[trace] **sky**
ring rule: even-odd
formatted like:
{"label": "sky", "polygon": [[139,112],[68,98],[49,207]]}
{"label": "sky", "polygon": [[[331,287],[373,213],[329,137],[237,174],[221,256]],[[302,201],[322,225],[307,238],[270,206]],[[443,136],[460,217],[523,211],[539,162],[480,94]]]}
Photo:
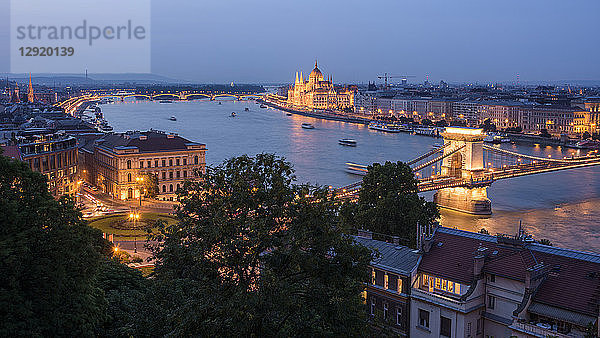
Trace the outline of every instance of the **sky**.
{"label": "sky", "polygon": [[413,75],[412,82],[422,82],[428,76],[431,82],[514,82],[518,75],[521,81],[600,80],[600,36],[599,32],[600,0],[509,0],[495,1],[473,0],[361,0],[302,0],[151,0],[151,69],[154,74],[201,83],[277,83],[293,81],[295,71],[311,72],[316,58],[325,76],[333,75],[335,83],[365,83],[386,72],[393,75]]}

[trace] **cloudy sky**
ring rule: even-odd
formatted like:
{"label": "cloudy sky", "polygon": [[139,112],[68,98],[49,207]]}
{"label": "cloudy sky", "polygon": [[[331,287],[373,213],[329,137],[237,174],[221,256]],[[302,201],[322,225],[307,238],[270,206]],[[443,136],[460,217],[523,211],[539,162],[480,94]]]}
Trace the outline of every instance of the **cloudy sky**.
{"label": "cloudy sky", "polygon": [[431,81],[465,82],[514,81],[518,73],[522,81],[600,80],[600,35],[599,30],[600,0],[511,0],[493,1],[471,0],[361,0],[302,0],[153,0],[151,19],[152,54],[151,63],[153,73],[169,77],[199,82],[227,83],[232,82],[287,82],[293,79],[295,70],[310,72],[316,57],[325,75],[333,74],[335,82],[367,82],[382,73],[415,75],[414,81],[422,82],[427,75]]}

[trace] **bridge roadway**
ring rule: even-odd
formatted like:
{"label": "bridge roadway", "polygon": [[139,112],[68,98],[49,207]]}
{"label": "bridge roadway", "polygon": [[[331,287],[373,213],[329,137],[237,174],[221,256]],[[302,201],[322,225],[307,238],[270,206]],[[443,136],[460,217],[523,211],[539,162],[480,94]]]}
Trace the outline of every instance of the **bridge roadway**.
{"label": "bridge roadway", "polygon": [[[500,168],[487,168],[469,178],[446,176],[434,176],[418,179],[417,188],[419,192],[424,192],[456,187],[471,187],[489,186],[496,180],[513,178],[523,176],[536,174],[591,166],[600,165],[600,156],[593,156],[559,160],[560,159],[551,159],[529,163],[525,163],[514,165],[507,165]],[[336,197],[344,199],[356,199],[361,186],[361,182],[357,182],[350,185],[333,190]],[[530,156],[518,154],[521,156],[528,157]]]}

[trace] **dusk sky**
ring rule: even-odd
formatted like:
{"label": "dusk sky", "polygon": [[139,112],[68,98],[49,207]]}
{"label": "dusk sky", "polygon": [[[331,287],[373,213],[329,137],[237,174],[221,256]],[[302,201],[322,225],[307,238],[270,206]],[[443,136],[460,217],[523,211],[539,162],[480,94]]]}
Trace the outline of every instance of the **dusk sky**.
{"label": "dusk sky", "polygon": [[415,75],[413,82],[422,82],[428,74],[430,81],[465,82],[515,81],[518,73],[522,81],[600,80],[598,18],[600,11],[600,1],[516,0],[490,1],[473,0],[463,1],[432,0],[416,1],[390,0],[357,1],[353,0],[341,1],[306,0],[302,1],[264,0],[257,1],[239,0],[199,1],[183,0],[153,0],[152,5],[152,72],[167,77],[204,83],[255,82],[291,82],[297,70],[311,72],[316,57],[325,76],[332,74],[336,82],[366,82],[383,73]]}

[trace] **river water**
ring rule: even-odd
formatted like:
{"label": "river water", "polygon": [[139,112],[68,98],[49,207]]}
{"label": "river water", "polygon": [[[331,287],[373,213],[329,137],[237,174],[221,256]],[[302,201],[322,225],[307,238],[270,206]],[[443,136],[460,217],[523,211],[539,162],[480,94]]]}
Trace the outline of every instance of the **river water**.
{"label": "river water", "polygon": [[[167,104],[145,101],[128,101],[102,105],[103,114],[116,131],[157,129],[176,133],[195,142],[206,143],[208,150],[206,154],[207,164],[215,164],[237,155],[270,152],[283,156],[294,165],[298,181],[338,187],[358,181],[360,177],[345,172],[346,162],[367,164],[386,161],[406,161],[430,150],[432,145],[442,140],[403,133],[391,134],[369,130],[366,126],[342,122],[322,120],[295,115],[289,116],[284,112],[269,108],[265,110],[252,101],[223,100],[219,101],[198,100]],[[600,207],[600,167],[591,167],[530,176],[494,182],[488,190],[488,197],[492,200],[493,216],[485,218],[467,215],[442,209],[441,223],[446,226],[477,232],[483,227],[491,233],[515,234],[520,220],[528,232],[538,239],[546,238],[556,245],[580,250],[600,252],[600,222],[597,211]],[[571,149],[522,145],[503,144],[502,148],[537,156],[558,158],[580,153]],[[342,138],[351,138],[357,140],[357,148],[340,146],[337,141]],[[315,129],[308,130],[300,127],[303,122],[313,123]],[[431,200],[433,193],[424,193],[425,198]],[[170,116],[176,116],[178,121],[169,121]],[[229,116],[236,111],[237,117]]]}

